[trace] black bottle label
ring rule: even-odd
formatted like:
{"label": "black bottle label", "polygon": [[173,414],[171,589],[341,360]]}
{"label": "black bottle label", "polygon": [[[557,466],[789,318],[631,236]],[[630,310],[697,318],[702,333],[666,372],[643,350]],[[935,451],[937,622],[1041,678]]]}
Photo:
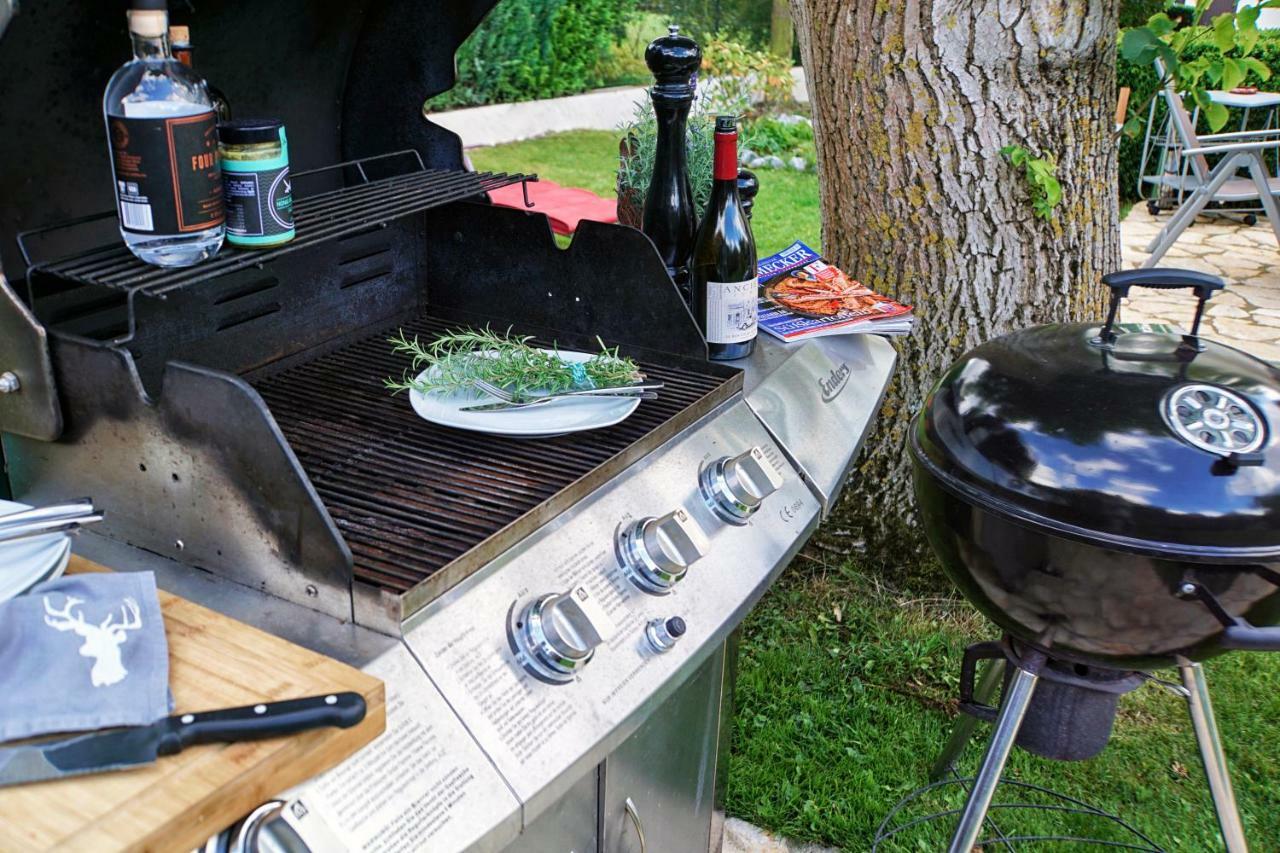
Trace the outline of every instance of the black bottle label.
{"label": "black bottle label", "polygon": [[724,282],[708,281],[706,287],[706,339],[709,343],[732,344],[751,340],[757,336],[757,279],[753,278],[738,282]]}
{"label": "black bottle label", "polygon": [[[246,245],[263,245],[282,241],[292,236],[294,228],[290,177],[288,165],[256,171],[232,171],[229,167],[223,170],[223,181],[226,212],[227,240]],[[226,166],[241,165],[228,160]]]}
{"label": "black bottle label", "polygon": [[108,120],[109,139],[120,221],[124,230],[132,233],[161,235],[197,232],[222,224],[224,216],[215,113],[210,110],[196,115],[154,118],[110,116]]}

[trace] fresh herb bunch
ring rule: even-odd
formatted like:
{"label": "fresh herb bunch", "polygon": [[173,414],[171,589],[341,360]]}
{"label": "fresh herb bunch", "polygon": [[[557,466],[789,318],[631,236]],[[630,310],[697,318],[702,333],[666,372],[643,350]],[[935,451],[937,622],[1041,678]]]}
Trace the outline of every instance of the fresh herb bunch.
{"label": "fresh herb bunch", "polygon": [[[389,340],[394,353],[410,356],[412,363],[399,380],[386,378],[385,387],[395,393],[410,390],[448,394],[474,389],[479,379],[505,389],[515,395],[517,399],[593,387],[616,387],[641,381],[644,377],[632,360],[620,356],[616,348],[610,349],[600,340],[601,352],[580,365],[564,361],[557,353],[544,351],[530,344],[532,337],[498,333],[486,328],[481,330],[469,329],[441,334],[426,346],[416,337],[408,339],[402,330]],[[418,378],[425,368],[437,368]]]}

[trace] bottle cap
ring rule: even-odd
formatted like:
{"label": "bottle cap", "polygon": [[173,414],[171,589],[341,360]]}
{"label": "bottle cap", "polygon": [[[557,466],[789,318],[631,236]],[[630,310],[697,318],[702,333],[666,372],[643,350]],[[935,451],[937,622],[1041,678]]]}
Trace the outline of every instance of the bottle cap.
{"label": "bottle cap", "polygon": [[736,116],[732,115],[717,115],[715,125],[715,133],[737,133],[736,120]]}
{"label": "bottle cap", "polygon": [[656,80],[654,95],[672,98],[692,100],[695,88],[694,77],[701,64],[702,52],[697,42],[687,36],[679,35],[679,26],[671,25],[667,35],[654,40],[646,47],[645,60]]}
{"label": "bottle cap", "polygon": [[231,145],[244,144],[275,143],[280,141],[280,130],[284,125],[281,120],[266,118],[253,118],[249,119],[240,119],[219,123],[218,128],[219,139],[222,143]]}
{"label": "bottle cap", "polygon": [[159,38],[166,35],[168,26],[167,0],[131,0],[128,15],[128,27],[131,32],[145,38]]}
{"label": "bottle cap", "polygon": [[184,25],[171,25],[169,28],[169,37],[170,43],[175,45],[182,44],[189,44],[190,40],[190,36],[189,27]]}

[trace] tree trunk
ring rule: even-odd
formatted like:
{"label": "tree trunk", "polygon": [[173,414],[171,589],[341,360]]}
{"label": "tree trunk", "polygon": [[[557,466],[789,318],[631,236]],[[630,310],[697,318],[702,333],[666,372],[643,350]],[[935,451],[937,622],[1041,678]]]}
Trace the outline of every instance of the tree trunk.
{"label": "tree trunk", "polygon": [[[1100,275],[1119,266],[1119,253],[1114,132],[1116,0],[791,0],[814,114],[821,190],[824,256],[865,284],[916,306],[917,329],[898,344],[901,360],[878,426],[828,538],[850,529],[879,549],[902,539],[914,516],[906,444],[909,422],[943,369],[962,353],[983,341],[1031,324],[1095,319],[1103,303]],[[1026,181],[999,153],[1009,143],[1056,157],[1064,196],[1051,221],[1034,218]]]}
{"label": "tree trunk", "polygon": [[794,26],[790,14],[789,0],[772,0],[770,30],[770,42],[769,49],[772,54],[791,60],[794,41]]}

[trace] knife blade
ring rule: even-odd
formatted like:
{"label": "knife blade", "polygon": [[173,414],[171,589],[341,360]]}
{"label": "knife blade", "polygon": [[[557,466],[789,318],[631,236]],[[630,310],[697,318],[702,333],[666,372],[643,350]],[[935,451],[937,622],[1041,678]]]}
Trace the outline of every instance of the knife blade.
{"label": "knife blade", "polygon": [[580,393],[539,397],[531,400],[523,401],[500,402],[461,407],[457,411],[473,413],[480,412],[496,412],[523,409],[543,406],[563,400],[600,399],[632,399],[649,400],[658,398],[658,394],[651,391],[641,391],[633,393],[625,393],[618,391],[611,393]]}
{"label": "knife blade", "polygon": [[350,728],[363,720],[367,709],[362,695],[351,691],[326,695],[191,714],[174,715],[150,725],[126,728],[0,749],[0,787],[147,766],[159,757],[176,754],[188,746],[267,739],[322,727]]}

